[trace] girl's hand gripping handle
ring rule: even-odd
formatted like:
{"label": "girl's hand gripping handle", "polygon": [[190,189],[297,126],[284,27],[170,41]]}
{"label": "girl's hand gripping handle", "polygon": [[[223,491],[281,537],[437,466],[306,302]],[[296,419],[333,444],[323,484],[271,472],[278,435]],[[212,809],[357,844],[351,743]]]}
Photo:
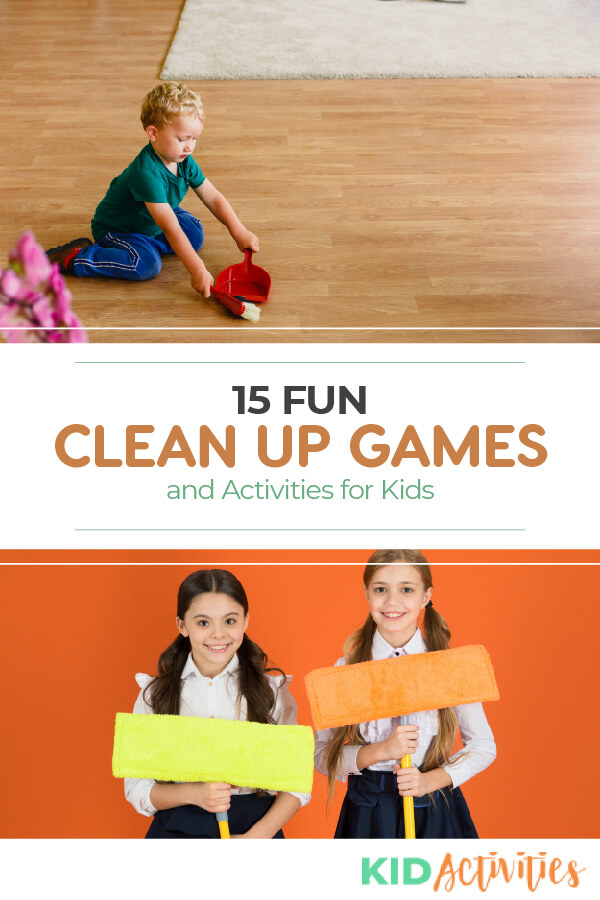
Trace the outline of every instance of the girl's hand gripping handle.
{"label": "girl's hand gripping handle", "polygon": [[216,812],[216,817],[218,824],[220,836],[221,839],[230,839],[230,834],[228,822],[228,817],[227,812]]}
{"label": "girl's hand gripping handle", "polygon": [[[415,829],[414,806],[414,801],[412,796],[405,796],[403,799],[403,807],[405,827],[405,839],[416,839]],[[406,755],[401,758],[400,764],[401,768],[411,768],[411,755]],[[402,716],[400,719],[400,725],[409,725],[409,716]]]}

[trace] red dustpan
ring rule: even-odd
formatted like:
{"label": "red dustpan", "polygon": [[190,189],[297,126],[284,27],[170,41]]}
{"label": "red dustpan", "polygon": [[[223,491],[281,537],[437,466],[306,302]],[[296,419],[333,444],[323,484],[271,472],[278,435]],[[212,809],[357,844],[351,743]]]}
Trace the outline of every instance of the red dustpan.
{"label": "red dustpan", "polygon": [[235,296],[242,296],[251,303],[260,303],[267,300],[271,284],[271,278],[268,272],[252,263],[252,250],[246,248],[244,262],[232,265],[223,270],[217,277],[215,287],[219,290]]}

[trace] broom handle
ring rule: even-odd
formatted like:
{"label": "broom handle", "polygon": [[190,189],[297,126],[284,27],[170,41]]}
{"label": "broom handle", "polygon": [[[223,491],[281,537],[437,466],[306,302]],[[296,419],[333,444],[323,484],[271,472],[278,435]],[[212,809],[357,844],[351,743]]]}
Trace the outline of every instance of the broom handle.
{"label": "broom handle", "polygon": [[[405,829],[405,839],[416,839],[415,829],[414,806],[414,800],[412,796],[403,797],[403,806]],[[405,755],[400,762],[401,768],[411,768],[411,755]],[[408,716],[400,716],[400,725],[410,725]]]}
{"label": "broom handle", "polygon": [[228,823],[228,817],[227,812],[219,812],[215,814],[218,824],[220,836],[221,839],[230,839],[230,835]]}
{"label": "broom handle", "polygon": [[220,303],[230,310],[234,315],[241,316],[245,310],[245,303],[236,296],[216,289],[214,286],[211,286],[211,295],[218,299]]}

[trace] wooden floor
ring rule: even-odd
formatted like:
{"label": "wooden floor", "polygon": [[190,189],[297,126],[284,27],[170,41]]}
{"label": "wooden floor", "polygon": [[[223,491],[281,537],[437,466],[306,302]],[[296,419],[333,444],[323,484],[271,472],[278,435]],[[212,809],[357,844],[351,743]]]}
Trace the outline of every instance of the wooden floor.
{"label": "wooden floor", "polygon": [[[193,293],[187,273],[177,259],[167,259],[157,279],[140,284],[73,278],[74,307],[95,341],[393,341],[598,340],[600,330],[600,80],[588,79],[187,82],[203,96],[207,118],[195,157],[203,170],[230,200],[246,225],[260,236],[262,250],[256,262],[270,270],[274,287],[257,326],[231,317],[218,303]],[[142,96],[154,85],[177,23],[181,0],[104,0],[90,4],[73,0],[1,0],[0,33],[4,98],[0,182],[0,262],[22,229],[31,228],[46,248],[90,232],[89,221],[110,180],[132,160],[146,140],[138,118]],[[207,232],[203,259],[213,274],[242,258],[227,233],[193,196],[184,204],[201,215]]]}

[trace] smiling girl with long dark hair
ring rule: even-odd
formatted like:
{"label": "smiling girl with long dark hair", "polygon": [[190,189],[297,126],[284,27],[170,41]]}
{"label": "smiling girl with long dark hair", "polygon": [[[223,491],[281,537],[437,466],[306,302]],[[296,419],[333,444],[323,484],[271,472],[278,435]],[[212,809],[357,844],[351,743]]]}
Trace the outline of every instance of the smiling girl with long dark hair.
{"label": "smiling girl with long dark hair", "polygon": [[[136,675],[141,690],[134,708],[135,713],[182,715],[244,720],[268,724],[295,724],[297,706],[286,685],[287,679],[281,670],[267,667],[267,655],[248,636],[248,601],[243,586],[231,572],[220,569],[194,571],[179,587],[176,624],[179,635],[159,656],[157,676]],[[147,833],[147,838],[219,838],[215,813],[227,811],[232,837],[257,838],[283,838],[282,826],[309,800],[309,795],[280,792],[276,794],[220,783],[163,783],[145,779],[125,779],[125,795],[137,811],[154,819]]]}

